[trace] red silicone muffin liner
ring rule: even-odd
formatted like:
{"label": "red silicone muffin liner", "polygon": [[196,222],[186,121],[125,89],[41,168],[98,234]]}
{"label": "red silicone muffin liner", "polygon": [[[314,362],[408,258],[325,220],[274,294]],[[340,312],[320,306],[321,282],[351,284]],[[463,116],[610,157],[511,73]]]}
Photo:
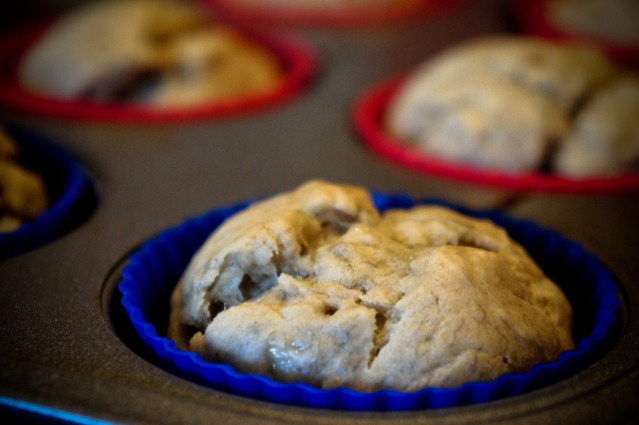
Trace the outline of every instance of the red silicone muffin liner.
{"label": "red silicone muffin liner", "polygon": [[355,103],[353,113],[354,126],[364,145],[375,153],[392,162],[424,174],[465,182],[519,191],[529,191],[588,194],[602,194],[635,191],[639,189],[639,171],[612,177],[574,179],[548,173],[527,173],[514,175],[496,170],[490,170],[452,162],[430,156],[414,147],[409,146],[394,138],[385,131],[384,122],[387,106],[407,77],[403,76],[385,81],[367,90]]}
{"label": "red silicone muffin liner", "polygon": [[560,28],[551,21],[546,14],[547,5],[554,0],[515,0],[513,4],[512,12],[516,21],[521,30],[528,34],[555,40],[570,40],[583,42],[593,46],[604,52],[605,54],[618,64],[635,69],[639,69],[639,45],[622,44],[600,38],[594,35],[589,35],[585,33],[579,33]]}
{"label": "red silicone muffin liner", "polygon": [[274,24],[345,28],[362,27],[392,24],[427,17],[459,6],[464,0],[421,0],[405,7],[372,5],[336,6],[314,6],[299,7],[287,5],[275,5],[271,4],[255,5],[242,5],[232,0],[199,0],[203,4],[211,8],[213,13],[232,21],[254,24]]}
{"label": "red silicone muffin liner", "polygon": [[307,44],[297,40],[242,31],[247,38],[270,49],[279,58],[284,70],[284,79],[272,90],[263,94],[246,96],[231,100],[181,108],[165,108],[161,109],[121,103],[102,103],[87,101],[58,99],[28,92],[17,81],[17,70],[21,59],[29,47],[43,34],[50,22],[32,22],[15,27],[0,36],[0,63],[4,64],[0,71],[0,109],[58,119],[89,120],[117,122],[151,123],[174,122],[224,118],[241,115],[278,105],[296,96],[310,83],[316,68],[316,54]]}

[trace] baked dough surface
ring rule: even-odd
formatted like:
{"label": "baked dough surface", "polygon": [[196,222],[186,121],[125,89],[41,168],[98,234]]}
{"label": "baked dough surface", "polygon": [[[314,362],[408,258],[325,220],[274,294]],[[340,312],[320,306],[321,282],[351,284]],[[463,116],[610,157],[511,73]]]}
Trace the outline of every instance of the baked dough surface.
{"label": "baked dough surface", "polygon": [[426,386],[453,387],[469,381],[491,380],[504,373],[527,370],[535,363],[554,360],[561,351],[573,348],[571,336],[572,316],[570,305],[558,287],[542,273],[523,249],[491,222],[473,219],[443,208],[423,206],[408,210],[391,210],[379,215],[365,189],[312,181],[295,190],[258,203],[232,217],[214,232],[193,258],[173,294],[168,334],[181,348],[198,352],[208,361],[229,363],[242,372],[265,374],[282,381],[304,381],[323,388],[345,386],[365,391],[387,388],[409,392]]}

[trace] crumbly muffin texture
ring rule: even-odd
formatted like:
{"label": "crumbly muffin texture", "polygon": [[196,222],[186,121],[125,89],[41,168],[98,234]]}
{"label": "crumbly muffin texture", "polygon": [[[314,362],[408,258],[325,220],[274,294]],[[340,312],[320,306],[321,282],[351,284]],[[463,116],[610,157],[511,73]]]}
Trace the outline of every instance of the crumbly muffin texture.
{"label": "crumbly muffin texture", "polygon": [[409,210],[390,210],[380,215],[365,189],[313,181],[289,192],[256,204],[229,219],[211,235],[195,255],[172,295],[169,335],[181,349],[196,351],[209,361],[228,363],[244,373],[265,374],[282,381],[304,381],[323,388],[347,386],[364,392],[383,388],[410,391],[425,387],[453,387],[469,381],[486,381],[505,373],[528,370],[535,363],[554,360],[561,351],[573,348],[571,307],[559,288],[549,280],[517,243],[510,239],[504,230],[485,220],[473,219],[441,207],[419,206]]}
{"label": "crumbly muffin texture", "polygon": [[[639,112],[635,105],[639,100],[636,96],[639,80],[622,72],[598,52],[585,47],[556,43],[520,36],[490,36],[470,41],[446,50],[427,61],[411,74],[390,103],[383,125],[395,139],[435,157],[481,168],[495,169],[514,174],[530,172],[552,172],[578,178],[598,175],[613,175],[632,170],[639,158],[639,149],[629,136],[639,131]],[[584,126],[596,128],[598,134],[609,133],[617,128],[615,139],[605,138],[601,142],[608,144],[607,166],[586,163],[574,165],[579,159],[559,158],[576,149],[564,145],[592,146],[589,135],[579,129]],[[624,98],[607,94],[621,79],[630,93]],[[611,112],[591,106],[605,102]]]}
{"label": "crumbly muffin texture", "polygon": [[268,50],[249,40],[234,28],[206,20],[203,13],[191,4],[168,0],[107,0],[87,3],[71,11],[54,22],[26,53],[18,68],[18,80],[25,89],[38,94],[64,99],[84,99],[101,102],[123,102],[160,108],[189,106],[230,99],[249,94],[259,94],[273,90],[282,79],[282,70],[277,58]]}

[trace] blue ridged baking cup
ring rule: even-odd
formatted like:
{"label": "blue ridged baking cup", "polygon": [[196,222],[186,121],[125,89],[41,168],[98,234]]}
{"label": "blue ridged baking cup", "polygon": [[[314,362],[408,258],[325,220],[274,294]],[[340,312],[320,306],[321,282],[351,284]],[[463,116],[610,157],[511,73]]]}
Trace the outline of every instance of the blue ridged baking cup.
{"label": "blue ridged baking cup", "polygon": [[9,127],[6,132],[18,143],[20,150],[20,163],[26,168],[40,175],[44,180],[47,190],[50,204],[46,211],[35,219],[26,221],[14,232],[0,234],[0,260],[18,255],[46,244],[71,229],[77,222],[82,220],[94,201],[91,181],[78,161],[68,152],[43,137],[19,128]]}
{"label": "blue ridged baking cup", "polygon": [[272,402],[308,407],[346,410],[397,411],[442,408],[480,403],[518,395],[555,383],[582,370],[595,360],[603,341],[616,320],[616,311],[620,308],[619,291],[609,270],[578,244],[564,238],[556,232],[544,229],[531,222],[515,219],[496,211],[473,211],[434,201],[425,200],[415,201],[404,195],[390,195],[376,193],[372,196],[379,210],[391,208],[409,208],[417,204],[434,204],[443,205],[471,216],[489,219],[506,229],[513,238],[523,245],[548,276],[560,285],[573,306],[576,327],[574,334],[576,349],[563,352],[556,361],[537,364],[529,372],[506,374],[491,382],[471,382],[454,389],[426,388],[413,392],[382,390],[374,392],[361,392],[346,388],[320,389],[305,383],[280,383],[266,376],[241,373],[229,365],[205,362],[199,354],[178,350],[173,341],[164,336],[168,324],[170,295],[191,257],[212,231],[230,216],[246,207],[248,203],[216,210],[170,229],[149,240],[130,256],[129,262],[122,270],[119,285],[122,305],[136,330],[156,363],[171,373],[221,391]]}

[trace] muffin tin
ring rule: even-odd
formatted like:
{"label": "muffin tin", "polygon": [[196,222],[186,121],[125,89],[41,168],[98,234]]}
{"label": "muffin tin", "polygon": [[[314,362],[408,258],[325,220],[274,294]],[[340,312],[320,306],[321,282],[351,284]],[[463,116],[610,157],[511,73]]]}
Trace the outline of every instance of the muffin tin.
{"label": "muffin tin", "polygon": [[[276,108],[215,120],[134,124],[34,116],[4,108],[1,121],[45,138],[76,157],[90,177],[97,201],[88,218],[63,235],[39,247],[0,262],[0,416],[16,421],[30,419],[46,422],[187,424],[192,423],[268,424],[272,423],[359,424],[450,423],[633,423],[639,412],[639,401],[633,395],[639,387],[639,322],[635,311],[639,301],[639,224],[639,198],[634,191],[598,194],[526,192],[425,174],[381,159],[362,143],[351,118],[357,97],[375,84],[407,71],[429,55],[453,43],[479,35],[513,30],[509,1],[493,0],[468,3],[431,18],[392,25],[348,29],[291,27],[277,29],[278,36],[300,38],[314,48],[319,63],[315,78],[303,93]],[[117,287],[130,256],[142,243],[186,220],[226,206],[288,190],[312,178],[362,185],[379,191],[439,199],[467,207],[497,209],[538,224],[582,245],[612,271],[620,292],[617,319],[589,367],[561,381],[526,394],[468,406],[388,412],[308,408],[270,402],[209,388],[164,370],[153,361],[124,312]]]}

